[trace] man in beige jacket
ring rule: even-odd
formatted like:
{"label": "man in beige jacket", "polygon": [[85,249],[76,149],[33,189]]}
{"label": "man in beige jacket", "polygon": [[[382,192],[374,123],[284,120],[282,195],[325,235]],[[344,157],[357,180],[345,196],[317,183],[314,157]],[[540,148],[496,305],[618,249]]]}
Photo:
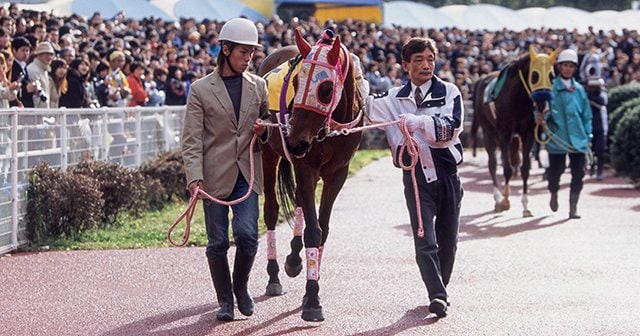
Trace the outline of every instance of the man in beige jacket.
{"label": "man in beige jacket", "polygon": [[[192,84],[188,97],[182,140],[182,149],[188,187],[192,195],[198,186],[214,197],[228,201],[239,199],[250,191],[250,196],[242,202],[231,206],[233,213],[232,225],[236,251],[232,281],[227,256],[229,245],[228,233],[229,225],[229,207],[204,199],[205,220],[208,238],[206,251],[210,272],[220,308],[216,315],[217,320],[229,321],[234,319],[234,293],[238,303],[238,309],[245,316],[253,315],[254,308],[253,300],[247,289],[248,279],[258,247],[258,196],[263,191],[263,175],[259,147],[251,148],[250,144],[254,134],[261,135],[261,141],[267,141],[269,133],[257,120],[268,117],[268,99],[266,83],[262,78],[246,72],[256,49],[260,47],[257,30],[252,21],[239,18],[228,21],[222,28],[219,37],[222,47],[217,59],[217,70]],[[254,184],[249,186],[251,172],[250,151],[254,151]]]}

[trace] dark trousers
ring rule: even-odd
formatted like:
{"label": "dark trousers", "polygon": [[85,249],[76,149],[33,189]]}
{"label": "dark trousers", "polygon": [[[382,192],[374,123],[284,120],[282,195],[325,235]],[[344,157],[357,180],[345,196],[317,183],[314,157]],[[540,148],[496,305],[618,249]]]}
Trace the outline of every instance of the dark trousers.
{"label": "dark trousers", "polygon": [[410,171],[403,171],[403,181],[405,198],[410,217],[414,240],[416,259],[422,278],[426,286],[430,300],[437,298],[447,300],[446,286],[449,282],[453,268],[457,246],[460,208],[463,191],[458,174],[453,174],[447,177],[439,178],[435,182],[427,183],[419,163],[415,172],[418,185],[418,189],[424,232],[424,238],[417,237],[418,219],[412,180]]}
{"label": "dark trousers", "polygon": [[[585,174],[586,157],[584,153],[568,153],[570,163],[569,165],[571,173],[570,193],[577,193],[579,194],[583,187],[583,178]],[[560,178],[566,167],[566,158],[567,154],[555,154],[549,153],[548,184],[548,190],[553,193],[558,192]]]}

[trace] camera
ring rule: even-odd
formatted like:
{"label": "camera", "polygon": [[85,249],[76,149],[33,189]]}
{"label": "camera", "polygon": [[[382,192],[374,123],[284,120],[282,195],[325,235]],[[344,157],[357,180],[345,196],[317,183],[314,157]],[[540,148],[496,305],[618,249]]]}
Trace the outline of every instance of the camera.
{"label": "camera", "polygon": [[37,80],[32,83],[36,88],[35,95],[37,95],[41,102],[46,102],[48,98],[43,91],[42,88],[41,84],[39,80]]}

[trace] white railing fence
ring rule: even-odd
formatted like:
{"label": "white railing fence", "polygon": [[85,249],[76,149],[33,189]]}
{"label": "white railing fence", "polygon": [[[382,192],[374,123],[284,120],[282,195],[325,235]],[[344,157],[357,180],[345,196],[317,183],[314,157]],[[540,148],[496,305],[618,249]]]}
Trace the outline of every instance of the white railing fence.
{"label": "white railing fence", "polygon": [[25,194],[28,172],[38,163],[46,161],[53,167],[58,167],[64,170],[86,159],[94,159],[120,163],[126,167],[136,167],[163,152],[178,148],[185,106],[163,106],[153,107],[83,109],[22,109],[0,110],[0,254],[14,250],[24,242],[24,225],[21,221],[25,210]]}

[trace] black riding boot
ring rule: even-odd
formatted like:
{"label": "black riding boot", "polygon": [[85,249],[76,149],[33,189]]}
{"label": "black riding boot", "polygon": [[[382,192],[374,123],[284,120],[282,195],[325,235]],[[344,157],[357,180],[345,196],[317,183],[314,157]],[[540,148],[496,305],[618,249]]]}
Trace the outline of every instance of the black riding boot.
{"label": "black riding boot", "polygon": [[236,297],[239,311],[246,316],[251,316],[254,312],[254,302],[248,290],[248,284],[249,276],[255,257],[246,255],[236,251],[233,274],[233,291]]}
{"label": "black riding boot", "polygon": [[577,205],[579,198],[579,193],[570,193],[569,206],[570,206],[569,217],[571,219],[578,219],[582,217],[577,213]]}
{"label": "black riding boot", "polygon": [[217,320],[224,321],[230,321],[234,320],[234,303],[230,272],[227,257],[209,257],[208,261],[210,272],[220,308],[216,315]]}

